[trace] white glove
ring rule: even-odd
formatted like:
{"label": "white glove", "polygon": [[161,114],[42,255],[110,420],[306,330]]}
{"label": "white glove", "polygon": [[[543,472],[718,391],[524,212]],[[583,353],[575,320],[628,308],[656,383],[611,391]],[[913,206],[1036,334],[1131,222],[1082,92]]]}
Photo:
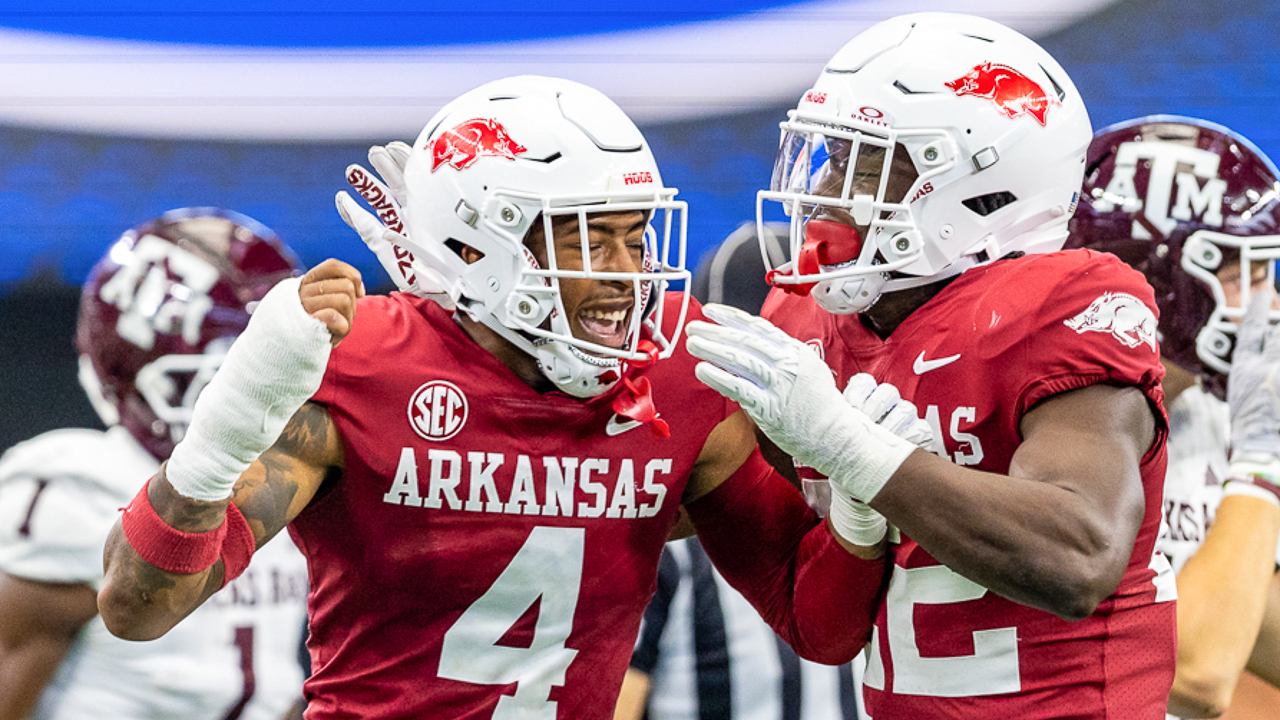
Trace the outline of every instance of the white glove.
{"label": "white glove", "polygon": [[[843,393],[844,399],[850,406],[863,412],[880,426],[923,449],[928,449],[932,442],[932,427],[920,417],[914,404],[901,398],[899,391],[892,384],[878,384],[870,374],[859,373],[850,378]],[[841,492],[830,493],[831,500],[828,515],[835,530],[844,538],[855,544],[869,546],[879,541],[887,533],[887,523],[883,516],[865,504]]]}
{"label": "white glove", "polygon": [[843,393],[844,400],[851,406],[864,412],[869,418],[895,435],[922,449],[929,449],[933,442],[932,428],[920,415],[914,403],[902,398],[897,388],[889,383],[878,383],[869,373],[859,373],[850,378]]}
{"label": "white glove", "polygon": [[448,293],[445,281],[438,273],[418,260],[408,248],[399,198],[405,196],[404,169],[412,149],[404,142],[393,142],[385,146],[372,146],[369,151],[370,162],[386,183],[360,165],[349,165],[345,176],[348,182],[378,214],[377,218],[364,209],[345,190],[336,194],[335,201],[338,212],[346,224],[357,232],[385,269],[399,290],[432,299],[447,309],[454,308],[454,298]]}
{"label": "white glove", "polygon": [[1251,494],[1280,503],[1275,490],[1268,492],[1258,480],[1280,487],[1280,325],[1269,325],[1269,311],[1274,292],[1267,288],[1255,295],[1238,330],[1228,381],[1228,398],[1232,444],[1230,459],[1230,478],[1250,481],[1228,483],[1225,493],[1230,494]]}
{"label": "white glove", "polygon": [[758,317],[727,306],[711,304],[704,307],[706,316],[720,325],[694,321],[687,325],[687,350],[701,360],[694,372],[702,382],[739,404],[772,441],[798,461],[827,476],[835,488],[864,503],[870,502],[916,446],[877,424],[863,412],[848,405],[836,387],[830,369],[809,347]]}

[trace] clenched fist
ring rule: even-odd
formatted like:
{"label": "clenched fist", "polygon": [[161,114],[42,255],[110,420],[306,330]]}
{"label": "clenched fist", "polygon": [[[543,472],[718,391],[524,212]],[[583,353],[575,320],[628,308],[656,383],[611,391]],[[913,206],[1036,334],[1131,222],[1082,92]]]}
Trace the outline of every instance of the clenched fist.
{"label": "clenched fist", "polygon": [[343,261],[330,258],[312,268],[302,276],[299,288],[299,295],[304,311],[324,323],[330,333],[332,345],[336,346],[352,330],[356,308],[356,301],[366,294],[360,271]]}

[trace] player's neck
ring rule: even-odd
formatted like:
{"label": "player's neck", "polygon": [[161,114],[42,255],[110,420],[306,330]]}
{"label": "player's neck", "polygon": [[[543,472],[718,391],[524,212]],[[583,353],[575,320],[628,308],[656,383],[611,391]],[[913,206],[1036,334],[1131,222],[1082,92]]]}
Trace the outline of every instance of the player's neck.
{"label": "player's neck", "polygon": [[1196,376],[1192,373],[1173,363],[1161,358],[1161,364],[1165,367],[1166,373],[1161,385],[1165,396],[1165,406],[1168,407],[1183,392],[1195,384]]}
{"label": "player's neck", "polygon": [[457,323],[466,334],[486,351],[493,355],[517,376],[523,382],[538,392],[547,392],[556,388],[542,372],[534,358],[485,325],[473,320],[463,312],[457,312],[455,316]]}
{"label": "player's neck", "polygon": [[887,338],[913,313],[959,276],[958,275],[924,286],[887,293],[881,296],[873,306],[861,314],[862,323],[882,339]]}

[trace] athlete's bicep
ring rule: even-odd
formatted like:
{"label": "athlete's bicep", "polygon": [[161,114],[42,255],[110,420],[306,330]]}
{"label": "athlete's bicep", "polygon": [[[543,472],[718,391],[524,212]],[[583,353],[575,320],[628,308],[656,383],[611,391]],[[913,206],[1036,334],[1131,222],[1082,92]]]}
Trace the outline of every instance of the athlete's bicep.
{"label": "athlete's bicep", "polygon": [[1129,548],[1140,524],[1145,503],[1140,464],[1156,439],[1157,419],[1145,395],[1135,387],[1094,385],[1048,397],[1024,415],[1020,425],[1024,440],[1012,457],[1009,474],[1013,477],[1046,482],[1069,491],[1079,500],[1075,508],[1092,529],[1117,540],[1116,548]]}
{"label": "athlete's bicep", "polygon": [[343,442],[325,405],[308,402],[295,413],[275,443],[242,474],[234,489],[233,500],[252,528],[259,547],[282,529],[308,505],[327,478],[341,472],[344,462]]}
{"label": "athlete's bicep", "polygon": [[716,425],[706,440],[692,470],[682,499],[682,503],[689,503],[705,495],[717,487],[740,467],[756,448],[754,425],[744,411],[739,410]]}

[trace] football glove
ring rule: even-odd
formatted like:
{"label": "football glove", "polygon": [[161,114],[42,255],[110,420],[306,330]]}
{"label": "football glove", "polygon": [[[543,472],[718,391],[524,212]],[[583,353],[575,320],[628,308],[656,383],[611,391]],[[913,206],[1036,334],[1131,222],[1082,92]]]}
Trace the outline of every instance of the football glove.
{"label": "football glove", "polygon": [[[455,306],[442,278],[434,271],[416,258],[406,247],[403,213],[398,199],[405,195],[404,168],[411,152],[410,146],[401,142],[393,142],[385,146],[372,146],[369,151],[369,160],[378,176],[356,163],[347,167],[346,180],[377,213],[376,217],[364,209],[345,190],[336,194],[335,205],[344,222],[356,232],[375,255],[399,290],[431,299],[450,310]],[[386,182],[379,180],[379,174]]]}
{"label": "football glove", "polygon": [[1231,428],[1230,479],[1226,490],[1231,494],[1245,492],[1248,485],[1269,491],[1273,499],[1280,505],[1280,374],[1280,325],[1269,325],[1269,311],[1274,293],[1268,289],[1255,295],[1238,330],[1228,381],[1228,401]]}
{"label": "football glove", "polygon": [[[828,477],[833,487],[864,503],[870,502],[917,445],[876,423],[867,413],[849,405],[837,388],[829,368],[812,349],[761,318],[727,306],[711,304],[704,307],[704,314],[717,324],[694,321],[687,326],[689,352],[703,361],[696,366],[695,375],[705,384],[738,403],[769,438],[792,457]],[[882,418],[899,422],[906,412],[894,413],[891,406]]]}

